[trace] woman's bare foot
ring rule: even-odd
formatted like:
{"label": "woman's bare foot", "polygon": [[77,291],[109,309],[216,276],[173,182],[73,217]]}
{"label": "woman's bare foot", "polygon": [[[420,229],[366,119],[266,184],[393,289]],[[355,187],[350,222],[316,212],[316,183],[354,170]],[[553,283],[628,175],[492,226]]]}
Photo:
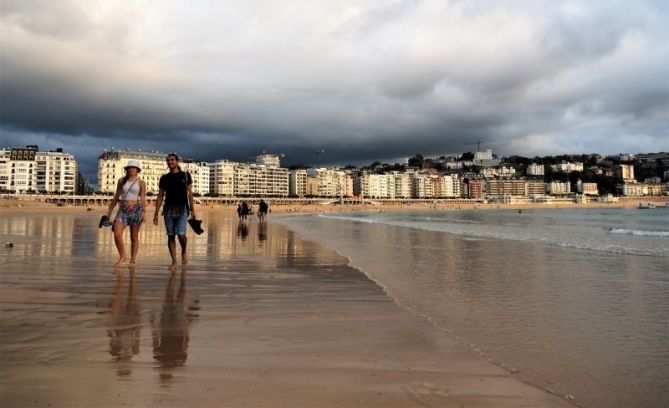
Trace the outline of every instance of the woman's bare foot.
{"label": "woman's bare foot", "polygon": [[129,266],[135,266],[136,262],[136,260],[135,259],[131,259],[129,263]]}
{"label": "woman's bare foot", "polygon": [[186,265],[188,262],[188,257],[186,253],[182,253],[182,265]]}
{"label": "woman's bare foot", "polygon": [[121,257],[114,265],[116,267],[123,265],[126,261],[126,259],[125,257]]}

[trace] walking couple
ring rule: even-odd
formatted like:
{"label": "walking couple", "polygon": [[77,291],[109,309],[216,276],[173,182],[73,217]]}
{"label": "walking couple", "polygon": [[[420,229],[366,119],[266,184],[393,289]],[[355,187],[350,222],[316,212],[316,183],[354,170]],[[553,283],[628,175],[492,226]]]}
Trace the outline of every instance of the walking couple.
{"label": "walking couple", "polygon": [[[188,264],[187,248],[186,225],[189,215],[191,219],[195,221],[195,211],[192,190],[192,178],[190,174],[181,170],[178,155],[173,153],[166,156],[166,161],[169,172],[160,177],[159,190],[153,220],[154,225],[159,225],[159,211],[164,201],[164,207],[162,213],[168,238],[168,247],[172,262],[171,267],[177,266],[176,243],[177,236],[181,247],[182,264]],[[138,177],[141,171],[140,162],[131,159],[125,167],[126,175],[118,181],[116,192],[109,207],[107,217],[110,217],[115,206],[120,205],[112,226],[116,246],[119,253],[119,259],[114,266],[120,266],[126,262],[126,255],[123,234],[126,226],[130,226],[131,234],[131,251],[130,266],[135,264],[139,247],[139,231],[141,226],[146,220],[146,183]]]}

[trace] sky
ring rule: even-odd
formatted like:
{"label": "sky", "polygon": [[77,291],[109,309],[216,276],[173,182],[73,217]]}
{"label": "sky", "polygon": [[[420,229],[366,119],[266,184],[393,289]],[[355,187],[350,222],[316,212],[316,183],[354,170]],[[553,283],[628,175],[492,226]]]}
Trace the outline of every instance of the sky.
{"label": "sky", "polygon": [[432,156],[476,150],[477,139],[500,156],[514,154],[527,156],[578,153],[610,154],[669,151],[669,3],[665,1],[551,1],[521,0],[364,1],[358,0],[283,1],[71,0],[1,0],[0,5],[0,146],[11,147],[37,143],[42,151],[60,147],[76,156],[84,175],[94,180],[98,155],[107,147],[177,152],[206,162],[221,159],[248,161],[263,151],[285,154],[284,162],[325,165],[368,164],[374,161],[399,162],[416,153]]}

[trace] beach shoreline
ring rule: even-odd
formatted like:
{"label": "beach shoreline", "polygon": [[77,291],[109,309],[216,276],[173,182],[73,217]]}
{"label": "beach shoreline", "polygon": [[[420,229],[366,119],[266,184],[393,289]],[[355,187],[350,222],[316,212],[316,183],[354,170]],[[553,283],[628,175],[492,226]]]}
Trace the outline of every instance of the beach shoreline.
{"label": "beach shoreline", "polygon": [[[619,198],[618,202],[604,203],[578,203],[574,202],[560,203],[553,202],[549,203],[530,202],[506,203],[484,203],[440,202],[430,203],[422,202],[398,204],[394,203],[364,204],[341,204],[337,203],[325,204],[271,204],[270,209],[270,214],[276,214],[295,213],[299,214],[316,213],[382,212],[417,211],[482,210],[507,210],[550,209],[625,208],[637,208],[640,202],[645,206],[651,203],[658,207],[663,207],[669,205],[669,197],[636,197],[632,198]],[[0,209],[27,211],[37,210],[74,212],[89,211],[100,212],[108,207],[105,205],[90,205],[57,204],[38,201],[0,198]],[[236,214],[236,205],[228,205],[196,204],[196,212],[209,211]],[[240,199],[239,201],[247,200],[253,201],[258,199]],[[149,209],[153,208],[149,204]]]}

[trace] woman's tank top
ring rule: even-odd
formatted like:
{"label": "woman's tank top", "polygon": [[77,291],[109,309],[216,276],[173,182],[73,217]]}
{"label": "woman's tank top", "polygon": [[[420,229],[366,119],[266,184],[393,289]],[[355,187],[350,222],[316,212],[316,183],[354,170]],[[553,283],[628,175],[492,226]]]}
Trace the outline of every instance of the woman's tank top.
{"label": "woman's tank top", "polygon": [[123,193],[121,197],[122,200],[131,201],[136,201],[139,199],[140,191],[140,186],[139,179],[135,179],[134,181],[129,180],[123,185],[122,189]]}

